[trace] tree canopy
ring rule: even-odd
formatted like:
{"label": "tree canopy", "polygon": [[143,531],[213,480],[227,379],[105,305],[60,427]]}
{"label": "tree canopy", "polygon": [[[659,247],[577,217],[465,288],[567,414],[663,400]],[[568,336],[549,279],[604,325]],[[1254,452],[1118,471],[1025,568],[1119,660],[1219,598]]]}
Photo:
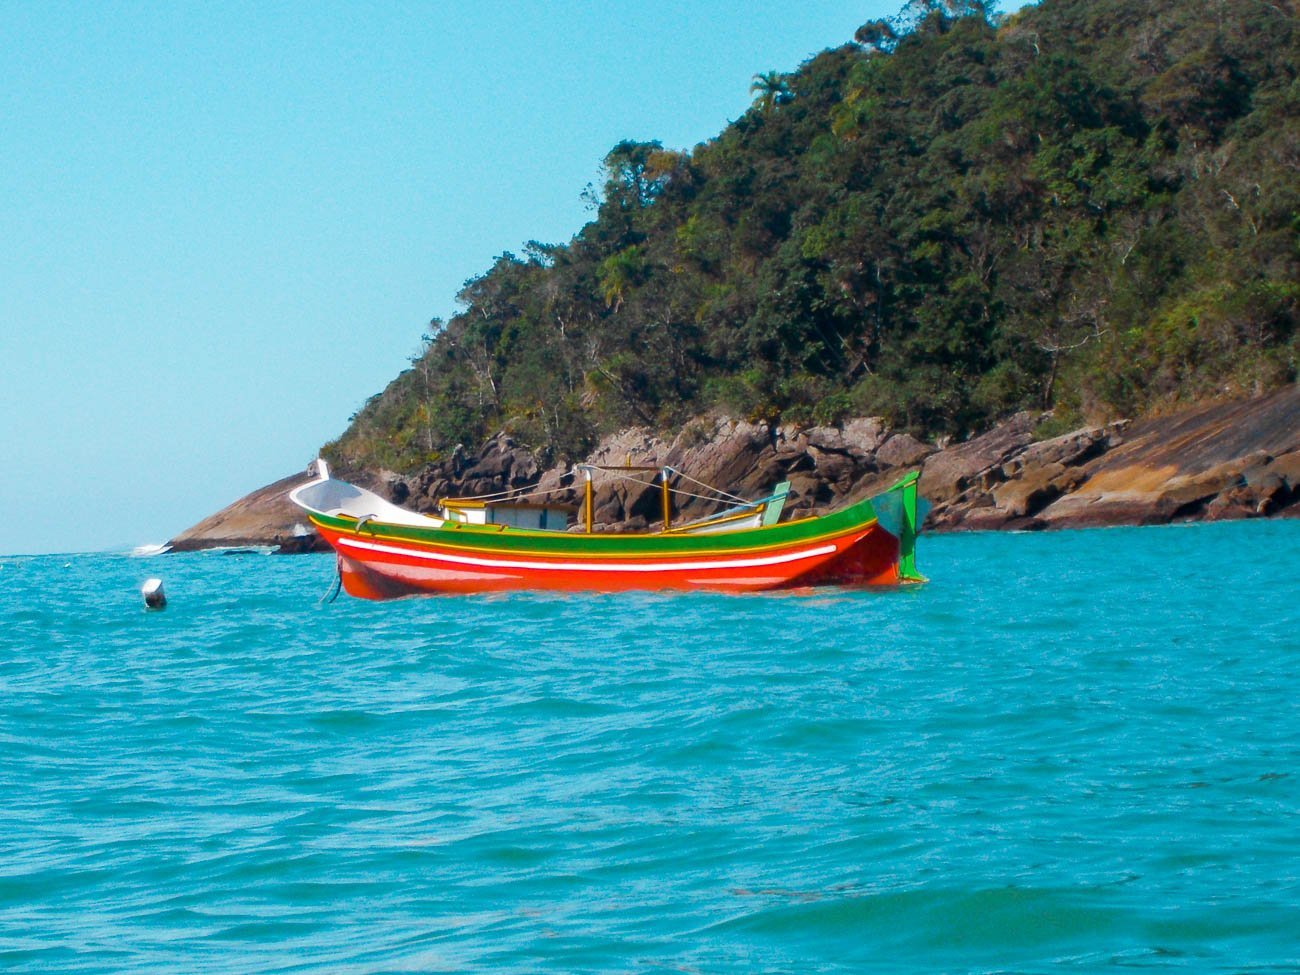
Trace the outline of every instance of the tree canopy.
{"label": "tree canopy", "polygon": [[922,435],[965,435],[1018,408],[1054,408],[1062,419],[1141,413],[1186,400],[1261,391],[1295,379],[1300,346],[1300,87],[1293,2],[1049,0],[1002,19],[977,0],[912,0],[895,19],[865,24],[850,42],[790,70],[754,76],[754,106],[711,141],[687,153],[629,139],[610,150],[595,217],[565,244],[530,244],[521,258],[507,252],[459,293],[463,311],[433,328],[411,367],[366,404],[326,453],[344,463],[409,470],[503,428],[538,448],[575,456],[605,432],[633,423],[667,429],[712,408],[752,418],[831,422],[850,414],[881,415]]}

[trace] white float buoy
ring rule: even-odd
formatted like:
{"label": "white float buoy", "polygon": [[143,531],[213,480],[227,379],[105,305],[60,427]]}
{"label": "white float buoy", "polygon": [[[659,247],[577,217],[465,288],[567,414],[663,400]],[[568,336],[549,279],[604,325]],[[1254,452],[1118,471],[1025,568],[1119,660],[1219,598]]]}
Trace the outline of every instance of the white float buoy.
{"label": "white float buoy", "polygon": [[147,609],[163,609],[166,605],[166,597],[164,592],[162,580],[157,578],[150,578],[142,585],[141,592]]}

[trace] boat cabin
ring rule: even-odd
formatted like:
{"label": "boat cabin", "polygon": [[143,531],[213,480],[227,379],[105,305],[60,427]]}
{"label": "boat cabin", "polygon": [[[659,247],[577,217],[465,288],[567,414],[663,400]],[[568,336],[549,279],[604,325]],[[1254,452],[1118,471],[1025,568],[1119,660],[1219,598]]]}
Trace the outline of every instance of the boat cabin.
{"label": "boat cabin", "polygon": [[577,511],[575,506],[558,503],[533,503],[499,500],[444,499],[441,503],[439,515],[448,521],[482,525],[504,525],[517,528],[563,532],[567,530],[571,518]]}

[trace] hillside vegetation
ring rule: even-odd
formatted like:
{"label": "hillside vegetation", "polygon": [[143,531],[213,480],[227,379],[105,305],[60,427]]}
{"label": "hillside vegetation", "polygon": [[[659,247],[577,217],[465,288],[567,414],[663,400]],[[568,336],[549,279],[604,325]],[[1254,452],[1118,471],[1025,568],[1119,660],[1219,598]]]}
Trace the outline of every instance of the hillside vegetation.
{"label": "hillside vegetation", "polygon": [[522,255],[505,254],[458,294],[464,311],[432,326],[413,365],[364,406],[326,455],[343,464],[409,471],[504,428],[525,444],[574,457],[605,432],[634,423],[666,430],[713,408],[752,419],[831,423],[846,415],[879,415],[922,436],[963,436],[1021,408],[1055,408],[1059,423],[1152,412],[1186,401],[1264,391],[1295,379],[1300,352],[1300,91],[1295,0],[1048,0],[1008,18],[992,17],[980,2],[912,2],[895,20],[866,23],[851,43],[819,54],[792,72],[756,75],[754,106],[714,139],[684,153],[650,142],[623,141],[609,152],[593,218],[567,244],[529,244]]}

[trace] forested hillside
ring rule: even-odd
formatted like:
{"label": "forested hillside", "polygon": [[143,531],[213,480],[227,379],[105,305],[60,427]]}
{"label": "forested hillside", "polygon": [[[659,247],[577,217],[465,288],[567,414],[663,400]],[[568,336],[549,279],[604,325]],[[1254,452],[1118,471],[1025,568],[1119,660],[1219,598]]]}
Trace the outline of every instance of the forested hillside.
{"label": "forested hillside", "polygon": [[1295,380],[1300,349],[1300,112],[1296,0],[1046,0],[1009,18],[993,18],[980,2],[913,2],[895,20],[867,23],[845,46],[819,54],[792,72],[756,75],[754,106],[716,138],[687,152],[629,140],[610,150],[594,216],[567,244],[529,244],[522,255],[505,254],[461,291],[462,313],[433,325],[413,366],[367,403],[325,455],[346,465],[410,470],[503,428],[534,447],[577,456],[600,434],[632,423],[666,430],[714,407],[747,418],[832,422],[846,415],[879,415],[922,436],[966,435],[1017,409],[1055,408],[1062,429],[1079,419],[1138,414],[1193,400],[1262,391]]}

